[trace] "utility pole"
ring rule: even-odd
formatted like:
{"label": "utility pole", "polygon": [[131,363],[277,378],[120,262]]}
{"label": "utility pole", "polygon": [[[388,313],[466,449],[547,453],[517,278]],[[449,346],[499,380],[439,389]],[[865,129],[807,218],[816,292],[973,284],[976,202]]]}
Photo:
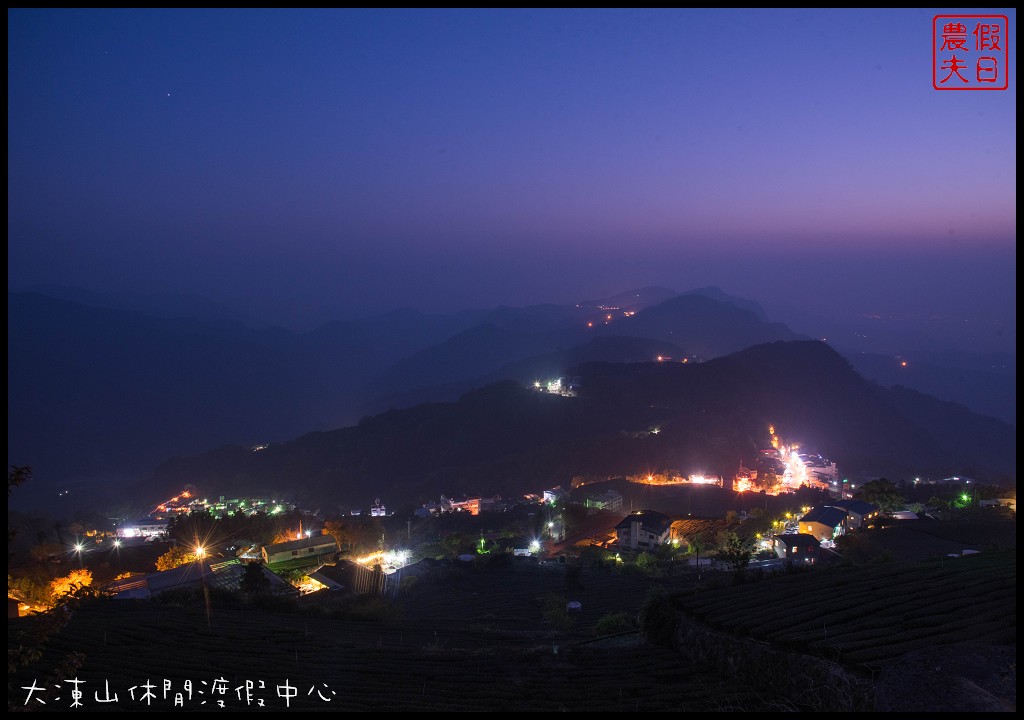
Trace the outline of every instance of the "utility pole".
{"label": "utility pole", "polygon": [[411,519],[407,519],[407,542],[411,542]]}

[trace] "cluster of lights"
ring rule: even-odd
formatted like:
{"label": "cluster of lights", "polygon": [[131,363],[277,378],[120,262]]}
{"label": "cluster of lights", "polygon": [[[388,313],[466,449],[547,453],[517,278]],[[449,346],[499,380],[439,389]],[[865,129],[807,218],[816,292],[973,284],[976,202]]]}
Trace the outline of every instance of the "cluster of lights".
{"label": "cluster of lights", "polygon": [[410,553],[406,550],[394,550],[390,551],[381,551],[356,559],[359,564],[370,566],[380,564],[384,573],[388,574],[392,573],[409,563]]}

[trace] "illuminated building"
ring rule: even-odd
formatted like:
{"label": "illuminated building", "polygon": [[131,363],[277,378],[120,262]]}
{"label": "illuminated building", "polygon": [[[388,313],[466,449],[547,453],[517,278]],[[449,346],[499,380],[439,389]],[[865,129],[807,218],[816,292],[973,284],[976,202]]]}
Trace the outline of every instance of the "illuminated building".
{"label": "illuminated building", "polygon": [[844,510],[848,513],[847,530],[853,530],[862,529],[867,525],[869,521],[877,517],[880,511],[879,507],[861,500],[851,500],[832,501],[833,506]]}
{"label": "illuminated building", "polygon": [[145,518],[134,523],[127,523],[117,528],[116,533],[118,538],[127,539],[133,538],[154,539],[162,537],[166,534],[169,522],[165,519]]}
{"label": "illuminated building", "polygon": [[799,533],[815,536],[819,541],[832,540],[846,532],[848,523],[848,512],[842,508],[829,505],[827,506],[818,506],[813,508],[799,520]]}

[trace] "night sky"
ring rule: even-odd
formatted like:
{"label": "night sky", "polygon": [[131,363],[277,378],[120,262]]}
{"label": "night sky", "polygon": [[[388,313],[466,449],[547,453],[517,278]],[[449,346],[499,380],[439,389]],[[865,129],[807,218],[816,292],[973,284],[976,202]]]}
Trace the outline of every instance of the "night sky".
{"label": "night sky", "polygon": [[651,284],[682,290],[713,284],[761,302],[774,319],[786,321],[798,314],[886,312],[959,315],[1015,324],[1016,150],[1016,12],[999,9],[1010,18],[1010,90],[944,93],[931,88],[931,27],[936,10],[794,11],[684,11],[8,10],[9,289],[47,282],[88,288],[198,293],[300,330],[332,316],[360,316],[406,305],[429,311],[589,299]]}

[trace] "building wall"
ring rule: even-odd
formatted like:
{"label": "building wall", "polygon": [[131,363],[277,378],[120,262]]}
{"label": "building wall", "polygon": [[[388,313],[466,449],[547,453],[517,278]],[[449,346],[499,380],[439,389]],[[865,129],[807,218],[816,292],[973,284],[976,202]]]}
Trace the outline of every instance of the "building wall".
{"label": "building wall", "polygon": [[849,529],[855,530],[863,528],[865,525],[865,521],[864,516],[853,511],[848,511],[847,521]]}
{"label": "building wall", "polygon": [[789,546],[778,540],[774,540],[774,548],[776,556],[790,561],[796,563],[800,563],[813,564],[817,558],[817,549],[813,548],[806,548],[798,546]]}
{"label": "building wall", "polygon": [[844,530],[843,526],[834,527],[823,523],[815,522],[806,522],[800,521],[799,528],[800,533],[812,535],[820,540],[831,540],[838,536],[843,534]]}
{"label": "building wall", "polygon": [[628,529],[617,529],[617,544],[621,547],[633,549],[650,549],[658,546],[664,543],[667,539],[670,533],[670,529],[667,529],[663,534],[659,535],[649,532],[643,528],[641,522],[631,522]]}
{"label": "building wall", "polygon": [[335,552],[335,547],[332,543],[331,545],[320,545],[294,550],[277,551],[271,552],[265,547],[263,550],[263,555],[266,563],[270,564],[306,558],[317,558],[321,556],[330,555]]}

